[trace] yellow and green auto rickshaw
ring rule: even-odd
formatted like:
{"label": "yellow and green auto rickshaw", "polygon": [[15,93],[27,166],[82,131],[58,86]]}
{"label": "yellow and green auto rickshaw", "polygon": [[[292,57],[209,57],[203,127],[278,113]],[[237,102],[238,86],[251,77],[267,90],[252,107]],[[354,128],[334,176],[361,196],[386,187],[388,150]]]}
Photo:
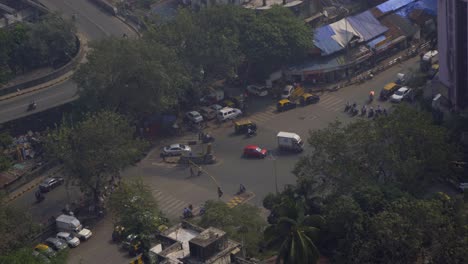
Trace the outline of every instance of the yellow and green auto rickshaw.
{"label": "yellow and green auto rickshaw", "polygon": [[384,86],[380,93],[380,98],[381,100],[385,100],[389,98],[394,92],[398,90],[401,86],[393,82],[391,82]]}
{"label": "yellow and green auto rickshaw", "polygon": [[235,133],[238,134],[242,134],[247,133],[247,132],[249,128],[252,130],[256,130],[257,128],[256,124],[249,120],[239,120],[241,121],[236,121],[234,124]]}

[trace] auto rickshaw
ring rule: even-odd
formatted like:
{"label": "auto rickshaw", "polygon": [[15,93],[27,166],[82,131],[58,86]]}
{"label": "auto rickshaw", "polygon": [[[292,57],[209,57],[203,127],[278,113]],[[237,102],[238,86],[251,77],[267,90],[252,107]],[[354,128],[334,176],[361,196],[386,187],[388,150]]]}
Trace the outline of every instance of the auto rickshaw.
{"label": "auto rickshaw", "polygon": [[241,120],[234,123],[235,134],[242,134],[247,133],[247,132],[249,128],[252,130],[256,130],[257,128],[256,124],[252,122],[249,120]]}
{"label": "auto rickshaw", "polygon": [[288,99],[283,99],[279,101],[278,100],[277,107],[277,111],[280,112],[289,110],[297,107],[296,103],[292,102]]}
{"label": "auto rickshaw", "polygon": [[381,100],[385,100],[389,98],[393,93],[401,87],[401,86],[393,82],[391,82],[384,86],[384,87],[381,91],[379,96]]}
{"label": "auto rickshaw", "polygon": [[307,105],[317,103],[320,99],[321,98],[317,95],[315,95],[308,93],[303,93],[299,98],[301,105]]}

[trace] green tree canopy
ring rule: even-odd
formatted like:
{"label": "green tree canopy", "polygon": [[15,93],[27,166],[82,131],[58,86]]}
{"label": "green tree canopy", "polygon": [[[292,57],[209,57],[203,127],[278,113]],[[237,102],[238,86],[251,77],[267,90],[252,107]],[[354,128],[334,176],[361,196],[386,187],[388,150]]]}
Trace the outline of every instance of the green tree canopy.
{"label": "green tree canopy", "polygon": [[139,179],[132,181],[122,181],[116,190],[111,195],[108,204],[112,212],[116,223],[124,227],[127,232],[133,234],[137,234],[143,237],[149,237],[157,232],[162,225],[167,225],[167,222],[158,209],[157,203],[150,189]]}
{"label": "green tree canopy", "polygon": [[248,256],[254,256],[258,255],[259,244],[262,240],[262,233],[266,224],[260,215],[260,212],[258,208],[247,204],[243,204],[233,208],[229,208],[225,203],[216,201],[208,201],[205,206],[206,212],[202,217],[200,223],[201,226],[206,228],[212,226],[220,229],[226,232],[231,239],[238,241],[244,241],[244,245]]}
{"label": "green tree canopy", "polygon": [[104,107],[109,107],[123,113],[136,115],[136,113],[159,111],[165,111],[178,105],[178,98],[188,80],[185,69],[173,51],[165,46],[157,43],[151,43],[138,40],[128,39],[108,38],[92,45],[93,51],[88,57],[88,62],[81,66],[74,77],[79,86],[79,91],[82,102],[91,109],[100,109]]}
{"label": "green tree canopy", "polygon": [[[325,223],[322,217],[318,215],[305,215],[304,203],[300,200],[296,200],[295,203],[287,203],[289,206],[288,215],[294,215],[294,219],[287,216],[279,215],[279,219],[265,230],[265,238],[267,242],[267,247],[278,250],[278,254],[277,263],[297,263],[306,263],[315,264],[317,261],[320,255],[315,243],[318,238],[319,232],[319,228]],[[280,204],[281,208],[287,206],[284,199],[288,200],[286,195],[283,200]]]}
{"label": "green tree canopy", "polygon": [[423,193],[427,185],[441,180],[446,181],[458,177],[450,168],[450,161],[457,160],[458,154],[456,146],[448,141],[447,131],[441,127],[434,125],[428,115],[406,106],[402,106],[395,109],[388,117],[378,118],[375,122],[359,121],[346,126],[337,122],[331,124],[328,128],[312,132],[308,141],[312,148],[311,154],[301,160],[294,170],[303,191],[315,196],[327,196],[337,190],[345,189],[360,179],[366,179],[390,186],[395,185],[399,188],[414,194]]}
{"label": "green tree canopy", "polygon": [[37,226],[34,225],[31,217],[28,213],[21,209],[13,207],[5,202],[6,196],[2,193],[0,193],[0,231],[2,234],[3,239],[0,242],[0,251],[2,255],[6,254],[19,248],[27,244],[34,235],[38,230]]}
{"label": "green tree canopy", "polygon": [[56,130],[49,133],[46,144],[46,151],[54,158],[63,163],[72,180],[76,181],[80,184],[82,191],[89,195],[97,205],[99,203],[99,198],[102,196],[104,189],[109,182],[116,181],[121,170],[135,161],[141,154],[145,143],[134,138],[134,128],[130,127],[127,120],[121,116],[112,112],[105,111],[95,113],[87,114],[84,120],[73,126],[71,126],[65,122]]}

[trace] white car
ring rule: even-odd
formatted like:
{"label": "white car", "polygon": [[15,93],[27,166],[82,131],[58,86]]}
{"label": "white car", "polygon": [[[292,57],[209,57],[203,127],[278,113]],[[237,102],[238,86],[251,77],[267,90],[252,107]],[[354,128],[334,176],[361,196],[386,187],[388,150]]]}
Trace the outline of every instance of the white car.
{"label": "white car", "polygon": [[181,155],[184,153],[189,153],[191,152],[191,148],[189,146],[181,144],[174,144],[164,147],[161,155],[164,156],[176,156]]}
{"label": "white car", "polygon": [[405,99],[410,93],[411,91],[411,89],[407,87],[401,87],[390,97],[390,101],[393,102],[398,103]]}
{"label": "white car", "polygon": [[268,95],[268,89],[264,86],[248,85],[246,89],[247,89],[248,93],[250,93],[250,94],[262,97]]}
{"label": "white car", "polygon": [[60,232],[58,233],[57,233],[56,237],[61,240],[65,242],[71,247],[77,247],[79,244],[80,246],[80,239],[79,239],[71,234],[66,232]]}
{"label": "white car", "polygon": [[289,99],[294,91],[295,90],[294,86],[290,85],[287,85],[283,90],[281,94],[281,98],[284,99]]}
{"label": "white car", "polygon": [[186,120],[188,120],[196,124],[199,123],[201,123],[203,121],[203,117],[202,116],[199,112],[195,111],[189,111],[191,112],[187,112],[185,116]]}

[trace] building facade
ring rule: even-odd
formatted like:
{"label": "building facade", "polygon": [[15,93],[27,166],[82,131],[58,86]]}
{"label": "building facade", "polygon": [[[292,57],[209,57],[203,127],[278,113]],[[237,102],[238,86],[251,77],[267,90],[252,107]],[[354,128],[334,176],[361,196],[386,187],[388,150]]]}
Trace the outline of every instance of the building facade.
{"label": "building facade", "polygon": [[441,83],[448,87],[448,98],[456,108],[466,108],[468,105],[468,0],[438,0],[438,29],[439,69],[439,79]]}

